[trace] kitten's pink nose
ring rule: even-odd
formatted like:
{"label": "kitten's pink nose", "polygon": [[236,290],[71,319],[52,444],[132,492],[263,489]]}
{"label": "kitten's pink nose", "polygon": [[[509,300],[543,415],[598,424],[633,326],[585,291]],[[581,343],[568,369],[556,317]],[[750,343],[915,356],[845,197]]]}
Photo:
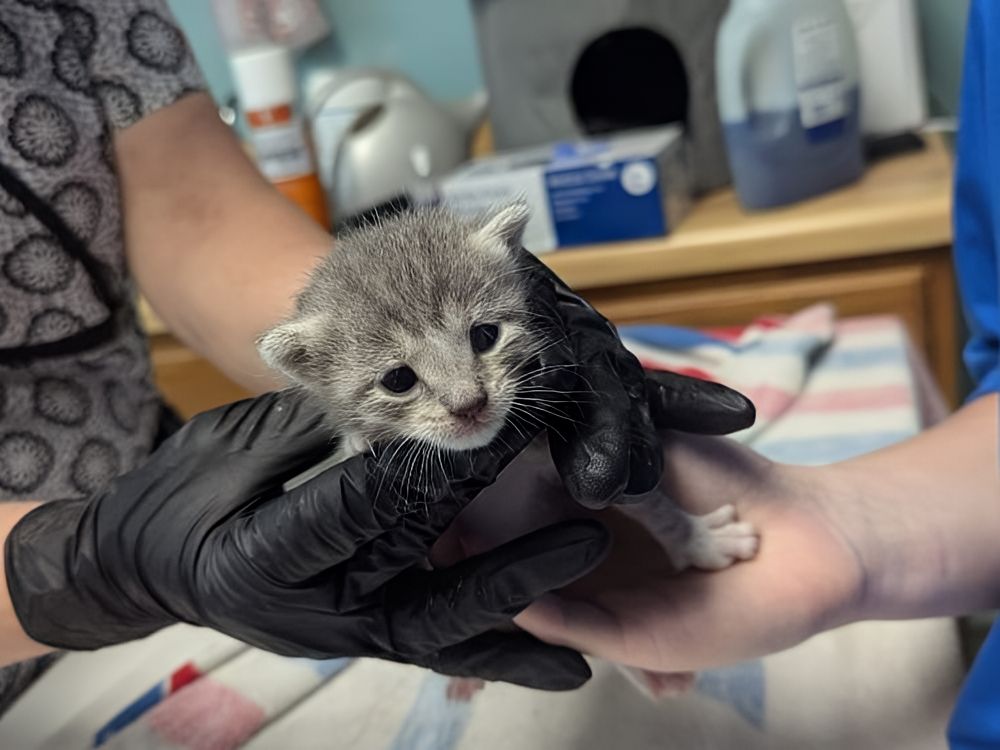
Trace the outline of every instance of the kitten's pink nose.
{"label": "kitten's pink nose", "polygon": [[480,415],[488,404],[488,397],[484,392],[473,399],[454,405],[449,410],[452,415],[458,418],[468,420],[474,419]]}

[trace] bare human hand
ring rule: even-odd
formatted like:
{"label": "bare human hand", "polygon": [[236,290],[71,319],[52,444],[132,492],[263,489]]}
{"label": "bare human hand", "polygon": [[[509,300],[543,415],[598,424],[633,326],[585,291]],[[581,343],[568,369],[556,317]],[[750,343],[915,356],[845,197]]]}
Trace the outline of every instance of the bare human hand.
{"label": "bare human hand", "polygon": [[860,562],[845,539],[840,519],[820,502],[827,477],[822,469],[776,465],[728,439],[669,434],[664,439],[665,470],[661,486],[666,495],[690,513],[703,514],[731,502],[742,520],[752,522],[762,534],[758,557],[719,572],[687,571],[675,574],[660,544],[642,527],[615,509],[594,513],[586,512],[567,499],[556,477],[543,461],[524,456],[465,513],[459,530],[464,554],[475,552],[561,518],[589,515],[600,519],[614,532],[612,553],[597,570],[559,593],[543,597],[516,618],[516,624],[540,638],[627,665],[660,672],[696,670],[741,661],[795,645],[818,632],[851,619],[864,577]]}

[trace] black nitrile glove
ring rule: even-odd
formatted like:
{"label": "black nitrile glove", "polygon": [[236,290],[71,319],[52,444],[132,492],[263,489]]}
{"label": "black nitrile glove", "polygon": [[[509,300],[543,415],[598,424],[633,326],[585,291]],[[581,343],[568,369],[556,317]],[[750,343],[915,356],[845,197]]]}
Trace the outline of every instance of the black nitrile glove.
{"label": "black nitrile glove", "polygon": [[565,368],[573,377],[563,377],[563,384],[570,389],[569,411],[548,434],[553,460],[569,493],[584,506],[601,509],[621,496],[638,495],[654,489],[662,471],[662,448],[655,429],[671,429],[704,434],[726,434],[752,425],[756,416],[752,403],[738,392],[721,385],[671,373],[645,373],[637,359],[625,349],[613,325],[560,280],[550,269],[527,251],[522,251],[523,264],[533,279],[533,296],[540,318],[539,330],[554,340],[542,355],[542,364],[549,368]]}
{"label": "black nitrile glove", "polygon": [[305,657],[370,656],[422,665],[450,675],[473,676],[547,689],[569,689],[581,685],[591,675],[584,659],[574,651],[545,644],[522,632],[497,631],[541,593],[563,586],[595,567],[608,545],[607,532],[595,522],[563,522],[446,569],[430,571],[423,566],[431,547],[461,509],[497,476],[527,440],[518,430],[504,436],[503,453],[487,448],[445,459],[446,475],[422,473],[420,483],[398,470],[404,463],[389,452],[359,455],[283,495],[275,488],[329,452],[329,435],[317,410],[295,392],[279,392],[201,414],[165,442],[143,466],[115,480],[102,495],[89,499],[51,502],[32,511],[15,526],[6,543],[6,575],[13,606],[25,631],[35,640],[58,648],[90,649],[138,638],[178,621],[209,627],[271,652]]}

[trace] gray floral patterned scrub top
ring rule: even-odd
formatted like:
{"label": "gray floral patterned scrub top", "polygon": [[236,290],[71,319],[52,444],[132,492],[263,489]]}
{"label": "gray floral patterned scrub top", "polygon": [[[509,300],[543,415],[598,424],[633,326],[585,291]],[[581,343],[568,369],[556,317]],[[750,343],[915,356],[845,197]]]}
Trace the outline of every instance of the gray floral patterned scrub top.
{"label": "gray floral patterned scrub top", "polygon": [[[204,86],[196,63],[164,3],[157,0],[0,0],[0,498],[49,500],[93,494],[116,475],[136,465],[149,452],[158,426],[160,399],[153,385],[145,340],[138,327],[123,244],[121,201],[112,148],[112,133]],[[0,670],[0,709],[4,708],[49,662],[44,658]]]}

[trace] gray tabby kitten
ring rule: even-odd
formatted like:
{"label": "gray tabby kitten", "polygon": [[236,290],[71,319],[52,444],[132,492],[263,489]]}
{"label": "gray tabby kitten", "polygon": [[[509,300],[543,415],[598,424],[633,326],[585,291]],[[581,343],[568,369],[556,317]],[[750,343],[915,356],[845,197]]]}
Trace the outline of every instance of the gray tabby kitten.
{"label": "gray tabby kitten", "polygon": [[400,441],[409,449],[468,450],[490,444],[512,410],[530,418],[530,403],[515,403],[515,396],[528,374],[524,369],[544,343],[529,330],[527,290],[520,275],[516,253],[529,211],[520,203],[506,208],[483,222],[467,222],[439,208],[407,213],[370,228],[355,231],[338,239],[337,248],[322,261],[299,296],[292,318],[262,335],[257,345],[265,362],[317,396],[342,440],[336,455],[293,482],[302,481],[379,441]]}
{"label": "gray tabby kitten", "polygon": [[[439,452],[467,450],[490,444],[510,414],[542,423],[556,394],[539,392],[539,386],[525,386],[530,364],[548,342],[530,323],[528,292],[518,261],[522,234],[530,214],[525,204],[514,204],[478,221],[463,220],[442,209],[415,211],[341,237],[335,250],[320,263],[298,299],[293,316],[260,337],[259,351],[266,362],[315,395],[342,440],[334,456],[289,482],[294,486],[379,441],[396,444],[410,471],[414,480],[436,465]],[[657,536],[676,568],[719,569],[755,555],[758,540],[751,525],[735,522],[735,510],[730,504],[702,517],[689,515],[654,491],[646,501],[621,507]]]}

